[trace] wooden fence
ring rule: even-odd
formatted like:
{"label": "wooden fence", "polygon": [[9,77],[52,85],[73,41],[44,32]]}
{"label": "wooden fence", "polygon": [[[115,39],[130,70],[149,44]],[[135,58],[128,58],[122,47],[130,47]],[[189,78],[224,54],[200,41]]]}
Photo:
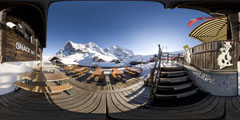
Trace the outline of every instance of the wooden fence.
{"label": "wooden fence", "polygon": [[183,63],[183,55],[180,53],[173,54],[173,53],[166,52],[162,52],[162,54],[161,58],[162,62],[168,63],[171,62],[169,63],[174,62],[176,61],[178,63]]}
{"label": "wooden fence", "polygon": [[[211,42],[198,45],[190,49],[191,56],[191,64],[189,64],[198,68],[213,70],[220,70],[220,69],[220,67],[218,64],[217,58],[221,53],[220,48],[224,47],[224,42],[227,42],[225,41],[218,41],[214,42]],[[233,70],[233,71],[237,70],[237,62],[239,57],[240,51],[240,42],[238,41],[229,41],[232,47],[229,51],[230,55],[232,58],[232,60],[230,62],[234,65],[226,67],[222,69],[221,70]]]}

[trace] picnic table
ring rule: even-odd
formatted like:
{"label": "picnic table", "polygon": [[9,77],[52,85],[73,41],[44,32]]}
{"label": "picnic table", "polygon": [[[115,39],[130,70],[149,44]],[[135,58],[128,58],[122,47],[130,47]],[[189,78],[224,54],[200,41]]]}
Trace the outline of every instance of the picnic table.
{"label": "picnic table", "polygon": [[102,68],[98,68],[93,72],[91,77],[94,78],[95,76],[99,76],[101,80],[102,78],[103,80],[103,77],[104,73]]}
{"label": "picnic table", "polygon": [[112,68],[111,74],[113,78],[118,80],[118,76],[119,74],[122,78],[123,72],[119,70],[116,68]]}
{"label": "picnic table", "polygon": [[43,80],[47,82],[54,82],[54,81],[62,83],[62,81],[64,81],[69,78],[64,74],[62,73],[43,73]]}
{"label": "picnic table", "polygon": [[[64,91],[68,91],[73,88],[72,87],[72,86],[65,81],[65,80],[69,78],[64,74],[59,72],[60,73],[52,73],[34,72],[27,72],[19,74],[19,76],[21,79],[22,80],[18,81],[14,84],[16,88],[18,87],[29,91],[42,93],[43,91],[40,90],[45,90],[45,92],[50,93],[52,93]],[[54,86],[50,86],[46,85],[45,86],[31,85],[29,81],[36,82],[58,82],[59,84]],[[51,91],[46,91],[46,89],[48,89]],[[65,82],[65,84],[61,84],[63,83],[64,80]],[[33,89],[34,87],[34,91]]]}
{"label": "picnic table", "polygon": [[25,72],[20,74],[19,73],[19,77],[22,79],[29,80],[27,81],[40,82],[47,82],[60,81],[68,79],[68,78],[65,74],[61,73],[51,73],[35,72]]}
{"label": "picnic table", "polygon": [[112,68],[113,72],[118,75],[122,75],[124,73],[116,68]]}

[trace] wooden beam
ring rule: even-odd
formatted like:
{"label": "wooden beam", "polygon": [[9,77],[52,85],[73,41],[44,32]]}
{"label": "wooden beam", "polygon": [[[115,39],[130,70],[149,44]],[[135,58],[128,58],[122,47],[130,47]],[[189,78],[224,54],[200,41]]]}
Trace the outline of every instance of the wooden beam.
{"label": "wooden beam", "polygon": [[[3,28],[3,26],[1,26],[0,31],[0,62],[2,63],[4,58],[4,54],[5,40],[6,40],[5,37],[5,28]],[[0,21],[1,25],[5,24],[3,25],[5,25],[6,21],[6,10],[8,9],[3,9],[5,10],[0,11]]]}

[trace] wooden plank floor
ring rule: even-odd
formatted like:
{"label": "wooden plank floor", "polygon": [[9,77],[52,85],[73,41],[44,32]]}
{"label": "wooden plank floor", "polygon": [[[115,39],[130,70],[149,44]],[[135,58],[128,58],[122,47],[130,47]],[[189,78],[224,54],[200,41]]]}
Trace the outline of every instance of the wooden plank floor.
{"label": "wooden plank floor", "polygon": [[57,94],[46,94],[34,93],[23,90],[21,90],[0,96],[0,119],[19,119],[19,118],[28,120],[33,119],[49,119],[53,120],[78,119],[99,119],[97,120],[106,119],[172,119],[170,120],[179,119],[197,120],[202,119],[208,120],[213,119],[236,119],[240,118],[240,97],[218,97],[209,95],[199,102],[190,105],[179,107],[151,107],[146,105],[149,99],[149,88],[144,86],[142,81],[138,78],[133,78],[129,76],[121,80],[114,80],[111,75],[105,75],[103,80],[99,82],[98,78],[94,79],[89,78],[90,74],[85,74],[81,76],[75,76],[68,73],[69,83],[73,85],[73,88],[70,95],[64,92]]}
{"label": "wooden plank floor", "polygon": [[[34,118],[39,119],[92,119],[107,119],[107,105],[110,97],[111,100],[118,101],[122,99],[119,99],[123,96],[132,95],[125,98],[129,101],[137,97],[139,93],[134,93],[136,89],[141,89],[142,94],[143,90],[147,91],[143,98],[139,100],[141,104],[138,102],[133,101],[131,105],[127,110],[134,109],[142,105],[147,102],[149,93],[148,88],[143,88],[143,81],[137,78],[126,78],[121,81],[113,81],[111,76],[106,75],[102,81],[97,80],[97,78],[93,80],[89,78],[90,74],[84,74],[86,75],[75,77],[77,76],[70,75],[69,83],[73,85],[73,88],[70,95],[64,92],[57,94],[43,94],[30,92],[23,90],[19,90],[18,92],[14,92],[0,96],[0,118],[16,119],[19,118],[30,119]],[[48,85],[54,85],[54,83],[48,83]],[[121,94],[123,92],[127,93]]]}

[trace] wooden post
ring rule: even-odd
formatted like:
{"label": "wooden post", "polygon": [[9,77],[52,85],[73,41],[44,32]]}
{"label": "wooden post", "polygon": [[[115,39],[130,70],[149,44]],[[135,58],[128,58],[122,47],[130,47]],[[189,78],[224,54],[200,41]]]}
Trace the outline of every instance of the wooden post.
{"label": "wooden post", "polygon": [[35,42],[35,45],[36,49],[35,47],[36,52],[35,50],[36,60],[38,60],[38,42],[37,41],[39,40],[34,38]]}
{"label": "wooden post", "polygon": [[153,71],[155,70],[151,69],[150,70],[150,79],[149,77],[150,81],[150,99],[153,99],[153,75],[154,75]]}
{"label": "wooden post", "polygon": [[231,34],[231,38],[228,38],[228,40],[232,40],[239,41],[239,22],[238,24],[239,18],[238,13],[228,13],[228,16],[230,24],[229,25],[231,26],[227,27],[231,29],[231,31],[227,31],[229,35],[230,32]]}
{"label": "wooden post", "polygon": [[42,52],[43,52],[41,48],[40,50],[40,71],[42,71]]}
{"label": "wooden post", "polygon": [[[160,79],[161,75],[160,77],[161,71],[161,61],[162,57],[161,59],[162,55],[162,51],[160,47],[160,46],[159,44],[159,48],[158,61],[159,59],[158,63],[157,72],[155,76],[154,77],[154,82],[155,82],[153,94],[155,94],[157,90],[158,82],[159,84]],[[156,65],[155,68],[153,69],[156,69]],[[155,74],[155,71],[154,72]]]}
{"label": "wooden post", "polygon": [[0,63],[2,63],[4,59],[4,55],[5,49],[4,50],[5,44],[5,39],[6,41],[5,33],[5,29],[3,25],[5,25],[6,21],[6,16],[7,12],[6,14],[7,9],[3,9],[5,10],[0,11],[0,21],[1,25],[0,32]]}
{"label": "wooden post", "polygon": [[179,63],[180,56],[180,52],[179,54],[178,52],[177,63]]}
{"label": "wooden post", "polygon": [[238,72],[237,77],[238,75],[237,84],[237,89],[238,87],[237,93],[239,97],[240,95],[240,58],[239,56],[237,63],[237,74]]}
{"label": "wooden post", "polygon": [[153,100],[154,94],[154,87],[153,89],[154,85],[153,83],[155,82],[156,84],[156,77],[154,77],[155,71],[159,60],[161,64],[161,60],[159,59],[161,59],[160,54],[161,56],[160,52],[161,50],[160,45],[158,45],[159,49],[159,52],[156,60],[154,66],[152,70],[151,68],[150,75],[150,100]]}
{"label": "wooden post", "polygon": [[169,53],[167,53],[167,63],[169,63]]}

